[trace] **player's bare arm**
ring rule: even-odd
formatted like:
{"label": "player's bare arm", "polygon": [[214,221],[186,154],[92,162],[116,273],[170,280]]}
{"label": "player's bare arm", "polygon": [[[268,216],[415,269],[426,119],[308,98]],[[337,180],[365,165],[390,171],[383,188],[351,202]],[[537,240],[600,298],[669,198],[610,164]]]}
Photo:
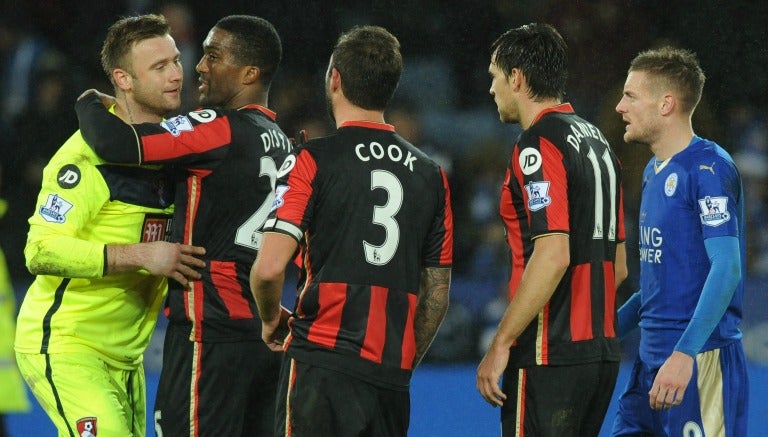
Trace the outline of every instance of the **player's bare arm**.
{"label": "player's bare arm", "polygon": [[250,272],[250,283],[252,292],[259,311],[259,316],[262,321],[262,338],[269,348],[274,351],[281,351],[286,330],[287,318],[287,311],[281,305],[282,288],[284,283],[286,266],[295,252],[298,244],[293,238],[287,235],[267,231],[264,236],[260,250]]}
{"label": "player's bare arm", "polygon": [[619,242],[616,247],[616,253],[614,265],[614,270],[615,286],[618,290],[619,287],[624,281],[628,276],[628,269],[626,259],[627,258],[626,251],[626,244],[623,242]]}
{"label": "player's bare arm", "polygon": [[649,402],[652,409],[659,410],[665,410],[682,403],[684,393],[692,377],[694,358],[684,353],[675,350],[659,370],[649,393]]}
{"label": "player's bare arm", "polygon": [[153,275],[160,275],[173,279],[186,286],[189,281],[200,279],[201,275],[197,269],[205,267],[205,262],[198,257],[205,255],[205,249],[201,247],[161,241],[133,244],[129,245],[107,244],[107,265],[106,274],[110,274],[145,269]]}
{"label": "player's bare arm", "polygon": [[526,267],[517,291],[507,308],[488,351],[478,367],[476,381],[477,389],[486,401],[493,406],[501,406],[507,396],[500,390],[499,382],[509,360],[510,348],[516,338],[520,335],[549,300],[567,269],[570,261],[569,236],[565,234],[551,234],[535,239],[534,250],[530,260]]}
{"label": "player's bare arm", "polygon": [[449,293],[451,274],[451,268],[423,268],[421,274],[421,287],[414,317],[414,329],[416,344],[416,354],[414,364],[414,368],[418,365],[432,342],[440,325],[446,314],[449,304]]}

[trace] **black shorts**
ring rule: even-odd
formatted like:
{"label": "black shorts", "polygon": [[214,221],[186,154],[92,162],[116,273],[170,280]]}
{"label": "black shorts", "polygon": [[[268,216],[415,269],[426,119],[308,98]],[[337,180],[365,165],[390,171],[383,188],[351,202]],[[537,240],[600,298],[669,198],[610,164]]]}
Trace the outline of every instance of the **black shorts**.
{"label": "black shorts", "polygon": [[501,409],[502,437],[519,435],[545,437],[576,436],[583,437],[598,436],[613,393],[619,368],[619,362],[599,362],[567,366],[535,366],[528,368],[506,368],[501,389],[507,396]]}
{"label": "black shorts", "polygon": [[410,398],[408,390],[395,390],[382,388],[340,372],[314,366],[286,357],[282,366],[276,413],[276,435],[290,437],[315,437],[322,436],[345,437],[398,437],[407,435],[410,415]]}
{"label": "black shorts", "polygon": [[[162,370],[157,393],[154,415],[155,429],[165,437],[198,435],[251,436],[271,435],[274,425],[276,392],[282,353],[270,351],[262,341],[202,343],[189,341],[190,326],[170,323],[165,338]],[[190,432],[190,428],[195,428],[197,432]]]}

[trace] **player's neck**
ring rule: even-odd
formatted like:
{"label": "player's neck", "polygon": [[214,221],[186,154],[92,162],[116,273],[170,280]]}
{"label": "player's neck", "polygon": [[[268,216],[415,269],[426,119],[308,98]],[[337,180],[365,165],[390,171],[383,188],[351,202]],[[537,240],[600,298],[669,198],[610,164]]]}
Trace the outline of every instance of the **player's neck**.
{"label": "player's neck", "polygon": [[130,124],[151,123],[160,123],[163,119],[163,115],[155,114],[146,110],[144,106],[138,104],[131,99],[127,99],[123,96],[116,98],[115,114],[125,122]]}
{"label": "player's neck", "polygon": [[337,128],[346,122],[359,121],[367,121],[379,123],[385,123],[383,111],[377,110],[368,110],[355,106],[348,102],[334,104],[333,113]]}
{"label": "player's neck", "polygon": [[245,90],[232,96],[226,103],[220,106],[229,109],[238,109],[248,105],[257,105],[268,108],[268,91],[260,91],[258,92]]}
{"label": "player's neck", "polygon": [[557,99],[547,99],[539,101],[529,100],[524,100],[519,107],[520,115],[520,125],[523,130],[528,129],[534,122],[539,115],[545,110],[561,104],[562,102]]}
{"label": "player's neck", "polygon": [[690,143],[694,135],[690,122],[687,126],[681,124],[676,127],[671,126],[664,130],[664,135],[657,141],[651,145],[651,149],[654,154],[657,161],[664,161],[685,149]]}

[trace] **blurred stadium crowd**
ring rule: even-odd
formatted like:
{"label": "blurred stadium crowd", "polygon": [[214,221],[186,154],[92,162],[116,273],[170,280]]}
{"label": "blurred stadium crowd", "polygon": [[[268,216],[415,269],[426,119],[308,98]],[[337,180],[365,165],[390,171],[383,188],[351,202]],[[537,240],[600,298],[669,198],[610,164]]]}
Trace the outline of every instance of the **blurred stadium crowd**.
{"label": "blurred stadium crowd", "polygon": [[499,191],[510,150],[519,128],[500,124],[488,87],[489,44],[506,29],[533,21],[549,22],[559,29],[570,46],[570,72],[567,101],[603,130],[624,164],[630,277],[620,292],[620,303],[636,288],[637,262],[636,222],[642,169],[651,155],[645,146],[623,144],[621,118],[615,113],[629,61],[641,50],[666,41],[697,52],[708,77],[703,100],[693,120],[696,132],[721,144],[736,158],[744,179],[747,198],[749,243],[748,290],[745,305],[745,348],[750,359],[768,365],[768,346],[764,335],[747,335],[767,328],[768,276],[768,76],[763,72],[768,62],[768,3],[741,1],[580,1],[494,0],[475,2],[426,0],[405,2],[391,0],[355,1],[158,1],[146,0],[58,2],[50,0],[0,1],[0,196],[9,206],[0,223],[0,239],[19,300],[32,279],[24,265],[23,252],[28,218],[34,212],[42,168],[57,148],[78,128],[73,106],[76,97],[88,87],[113,92],[99,64],[99,50],[108,26],[121,16],[149,12],[163,13],[170,22],[185,68],[184,109],[195,108],[197,79],[195,68],[207,30],[222,16],[234,13],[255,14],[273,22],[284,43],[284,60],[273,86],[270,105],[278,114],[278,122],[288,134],[304,127],[312,137],[322,135],[333,127],[326,112],[322,82],[327,57],[338,34],[356,24],[381,24],[399,37],[406,58],[404,75],[387,119],[404,136],[440,162],[450,174],[456,230],[455,267],[451,310],[427,359],[439,361],[476,361],[484,349],[484,333],[495,326],[505,307],[508,257],[498,212]]}

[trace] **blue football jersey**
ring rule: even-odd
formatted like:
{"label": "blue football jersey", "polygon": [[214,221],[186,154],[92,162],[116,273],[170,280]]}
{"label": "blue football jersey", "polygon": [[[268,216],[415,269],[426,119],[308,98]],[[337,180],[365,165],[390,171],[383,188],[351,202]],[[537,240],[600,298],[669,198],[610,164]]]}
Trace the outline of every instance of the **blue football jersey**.
{"label": "blue football jersey", "polygon": [[660,366],[673,350],[692,317],[710,269],[710,263],[704,244],[704,239],[723,236],[733,236],[739,238],[741,249],[742,278],[724,315],[700,352],[720,347],[740,338],[739,324],[741,319],[745,272],[745,231],[742,180],[730,155],[716,143],[694,136],[689,146],[660,165],[653,158],[644,170],[639,226],[641,305],[640,313],[641,341],[639,355],[647,364]]}

